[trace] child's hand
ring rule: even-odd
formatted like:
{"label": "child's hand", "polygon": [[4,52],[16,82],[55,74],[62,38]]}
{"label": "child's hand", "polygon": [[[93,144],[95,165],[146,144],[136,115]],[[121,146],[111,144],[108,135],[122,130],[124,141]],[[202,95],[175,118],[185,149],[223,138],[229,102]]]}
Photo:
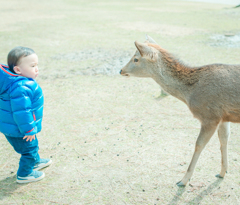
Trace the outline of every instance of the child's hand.
{"label": "child's hand", "polygon": [[35,140],[35,135],[27,135],[22,139],[26,139],[26,141],[29,141],[30,139],[30,143],[32,140]]}

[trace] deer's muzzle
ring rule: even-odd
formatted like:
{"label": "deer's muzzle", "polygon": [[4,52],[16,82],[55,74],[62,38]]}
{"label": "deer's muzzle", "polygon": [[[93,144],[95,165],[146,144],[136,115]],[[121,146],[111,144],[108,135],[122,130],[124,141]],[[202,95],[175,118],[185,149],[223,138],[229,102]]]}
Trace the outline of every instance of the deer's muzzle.
{"label": "deer's muzzle", "polygon": [[120,70],[120,74],[123,76],[128,76],[130,75],[122,70]]}

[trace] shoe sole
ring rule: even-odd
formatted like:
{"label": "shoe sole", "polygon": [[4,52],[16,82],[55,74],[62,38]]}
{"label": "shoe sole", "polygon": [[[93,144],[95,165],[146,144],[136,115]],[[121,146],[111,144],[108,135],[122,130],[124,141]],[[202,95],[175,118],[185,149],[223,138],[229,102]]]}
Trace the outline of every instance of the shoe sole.
{"label": "shoe sole", "polygon": [[36,182],[44,178],[45,177],[45,173],[43,173],[43,175],[37,178],[28,180],[18,180],[18,178],[16,182],[21,184],[24,183]]}
{"label": "shoe sole", "polygon": [[49,166],[52,162],[51,158],[50,161],[42,166],[37,168],[33,169],[33,171],[37,171],[42,169],[48,166]]}

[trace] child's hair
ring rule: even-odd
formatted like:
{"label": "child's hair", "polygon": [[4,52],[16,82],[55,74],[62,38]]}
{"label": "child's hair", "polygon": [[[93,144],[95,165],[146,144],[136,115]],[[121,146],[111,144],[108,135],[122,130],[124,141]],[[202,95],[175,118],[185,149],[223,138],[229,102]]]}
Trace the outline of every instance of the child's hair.
{"label": "child's hair", "polygon": [[20,46],[16,46],[18,47],[13,48],[9,53],[7,58],[9,69],[11,72],[15,73],[14,68],[13,70],[14,66],[15,66],[19,64],[21,58],[24,57],[28,56],[35,53],[34,50],[33,50],[30,48]]}

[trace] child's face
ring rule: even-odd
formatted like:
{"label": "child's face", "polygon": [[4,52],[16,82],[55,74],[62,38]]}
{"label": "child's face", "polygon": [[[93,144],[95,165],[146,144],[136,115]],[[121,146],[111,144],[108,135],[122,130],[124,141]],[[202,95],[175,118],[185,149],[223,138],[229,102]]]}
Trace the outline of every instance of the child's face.
{"label": "child's face", "polygon": [[20,61],[19,65],[18,65],[14,67],[14,71],[18,74],[25,77],[35,79],[38,75],[39,71],[38,70],[38,56],[35,54],[31,54],[31,55],[24,57],[21,58]]}

